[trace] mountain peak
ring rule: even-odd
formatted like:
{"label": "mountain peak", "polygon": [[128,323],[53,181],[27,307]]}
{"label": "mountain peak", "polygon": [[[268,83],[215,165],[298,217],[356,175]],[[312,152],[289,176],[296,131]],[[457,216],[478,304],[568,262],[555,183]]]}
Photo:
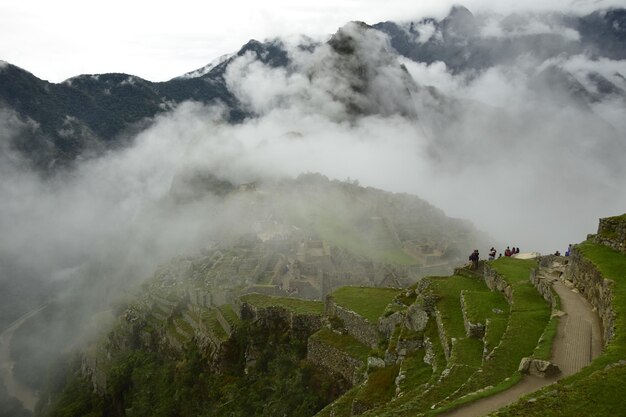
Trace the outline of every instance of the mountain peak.
{"label": "mountain peak", "polygon": [[469,9],[462,5],[456,4],[451,7],[449,14],[449,16],[456,15],[468,15],[473,16],[473,15]]}
{"label": "mountain peak", "polygon": [[447,17],[442,21],[444,37],[451,38],[468,38],[475,37],[478,33],[478,26],[474,16],[465,6],[455,5],[451,9]]}
{"label": "mountain peak", "polygon": [[356,46],[355,39],[355,35],[359,35],[365,33],[366,30],[375,29],[371,26],[361,21],[352,21],[339,28],[337,31],[331,38],[328,43],[333,49],[336,52],[342,55],[354,54]]}

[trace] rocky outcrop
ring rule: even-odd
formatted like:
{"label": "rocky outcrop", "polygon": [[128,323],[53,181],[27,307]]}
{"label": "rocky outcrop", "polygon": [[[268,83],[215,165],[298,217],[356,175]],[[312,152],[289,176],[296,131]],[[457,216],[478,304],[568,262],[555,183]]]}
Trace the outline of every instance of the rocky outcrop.
{"label": "rocky outcrop", "polygon": [[626,214],[619,216],[600,219],[597,233],[592,239],[597,243],[602,244],[618,251],[626,253]]}
{"label": "rocky outcrop", "polygon": [[408,329],[417,332],[425,331],[424,330],[426,327],[428,320],[428,314],[422,306],[414,302],[407,310],[406,314],[405,325]]}
{"label": "rocky outcrop", "polygon": [[418,333],[424,331],[428,322],[429,316],[423,305],[417,302],[413,302],[409,307],[405,309],[386,316],[380,317],[378,321],[378,332],[387,339],[390,339],[395,331],[400,327],[409,331]]}
{"label": "rocky outcrop", "polygon": [[613,281],[604,278],[592,262],[584,257],[577,247],[573,247],[570,256],[570,260],[565,275],[565,279],[573,284],[578,291],[588,300],[597,312],[601,320],[602,324],[603,341],[605,346],[612,340],[614,334],[615,314],[612,304],[613,292]]}
{"label": "rocky outcrop", "polygon": [[552,362],[526,357],[521,360],[518,371],[522,373],[533,375],[545,378],[549,378],[557,376],[561,372],[558,366]]}
{"label": "rocky outcrop", "polygon": [[396,312],[386,317],[380,317],[378,323],[378,329],[382,335],[383,335],[387,338],[390,338],[397,326],[398,326],[405,322],[405,316],[404,312]]}
{"label": "rocky outcrop", "polygon": [[104,370],[107,364],[106,358],[99,357],[103,353],[96,349],[85,353],[81,358],[81,371],[82,375],[89,379],[95,392],[102,394],[106,393],[107,381],[106,373]]}

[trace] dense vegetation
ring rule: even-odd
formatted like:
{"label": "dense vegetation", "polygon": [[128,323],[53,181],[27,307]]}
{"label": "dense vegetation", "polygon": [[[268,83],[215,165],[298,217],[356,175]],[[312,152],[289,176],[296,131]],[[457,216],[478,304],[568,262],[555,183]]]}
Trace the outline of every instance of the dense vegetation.
{"label": "dense vegetation", "polygon": [[[290,332],[272,331],[250,324],[242,324],[229,347],[228,359],[220,373],[210,367],[206,358],[193,343],[188,344],[185,353],[179,357],[169,357],[163,354],[141,350],[127,351],[115,360],[107,375],[107,386],[104,401],[92,394],[90,383],[80,378],[78,368],[75,363],[73,375],[69,379],[57,381],[57,386],[65,386],[59,398],[51,406],[41,410],[41,414],[54,417],[85,416],[181,416],[311,416],[346,389],[345,382],[330,379],[306,361],[306,341],[292,336]],[[246,346],[254,346],[257,351],[255,364],[246,366]]]}

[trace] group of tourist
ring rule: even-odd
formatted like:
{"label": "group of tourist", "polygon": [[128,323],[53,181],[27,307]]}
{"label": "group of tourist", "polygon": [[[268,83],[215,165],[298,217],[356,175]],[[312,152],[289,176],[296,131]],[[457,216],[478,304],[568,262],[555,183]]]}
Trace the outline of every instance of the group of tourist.
{"label": "group of tourist", "polygon": [[[504,253],[504,256],[509,257],[519,253],[519,248],[515,247],[511,249],[508,245]],[[489,251],[489,255],[488,259],[491,260],[495,260],[497,251],[493,246]],[[498,258],[502,258],[502,253],[498,254]]]}
{"label": "group of tourist", "polygon": [[[511,249],[508,245],[503,255],[509,257],[519,253],[519,248],[515,247]],[[497,252],[495,248],[493,246],[489,251],[488,260],[495,260]],[[478,250],[475,250],[470,257],[470,261],[473,261],[472,258],[474,255],[478,255]],[[498,258],[502,258],[502,253],[498,254]],[[478,259],[475,260],[478,261]]]}
{"label": "group of tourist", "polygon": [[[478,267],[479,257],[479,253],[476,248],[469,257],[469,259],[471,262],[470,268],[475,269]],[[504,252],[504,256],[509,257],[513,256],[520,253],[520,249],[517,247],[512,247],[508,246]],[[489,251],[488,260],[495,260],[497,251],[493,246]],[[572,248],[572,245],[570,244],[565,252],[565,256],[570,256]],[[553,255],[561,256],[560,251],[556,251]],[[502,257],[502,253],[498,253],[498,259]]]}
{"label": "group of tourist", "polygon": [[479,257],[479,252],[476,248],[471,255],[470,253],[469,260],[470,261],[471,261],[470,267],[471,269],[475,269],[478,267]]}
{"label": "group of tourist", "polygon": [[[470,267],[472,269],[477,269],[479,260],[479,252],[476,248],[469,256],[469,261],[471,262]],[[509,257],[521,253],[518,247],[511,248],[508,245],[504,253],[504,256]],[[488,256],[488,260],[495,260],[497,251],[494,247],[490,248]],[[498,258],[502,258],[502,253],[498,254]]]}
{"label": "group of tourist", "polygon": [[[570,256],[572,248],[572,244],[569,244],[569,245],[565,253],[565,256],[568,257]],[[560,250],[559,252],[558,250],[553,254],[556,256],[561,256]]]}
{"label": "group of tourist", "polygon": [[509,257],[519,253],[519,248],[515,247],[511,248],[507,246],[507,247],[504,254],[505,256]]}

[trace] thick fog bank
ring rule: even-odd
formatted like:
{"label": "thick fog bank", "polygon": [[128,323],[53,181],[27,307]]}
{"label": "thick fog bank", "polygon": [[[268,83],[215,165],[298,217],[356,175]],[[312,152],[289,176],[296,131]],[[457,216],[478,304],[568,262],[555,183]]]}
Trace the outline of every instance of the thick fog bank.
{"label": "thick fog bank", "polygon": [[[466,218],[499,241],[528,250],[551,252],[583,239],[594,230],[597,218],[626,211],[626,174],[622,163],[625,159],[626,61],[590,58],[582,54],[545,61],[530,53],[510,62],[479,71],[453,72],[440,61],[429,65],[398,57],[385,34],[355,23],[346,25],[329,44],[304,48],[296,42],[284,42],[290,61],[287,66],[272,67],[258,60],[254,54],[245,54],[230,63],[223,80],[245,109],[256,116],[235,125],[224,122],[223,109],[188,102],[154,120],[153,124],[135,138],[131,147],[78,163],[74,169],[45,179],[25,168],[19,156],[5,145],[17,135],[26,135],[32,127],[8,111],[3,111],[0,192],[1,256],[46,278],[58,283],[86,273],[120,283],[147,276],[159,262],[200,249],[219,231],[240,224],[235,212],[224,214],[219,202],[204,198],[181,205],[166,203],[168,194],[179,172],[209,172],[237,184],[314,172],[392,191],[415,193],[453,216]],[[589,74],[598,74],[615,86],[615,93],[602,92]],[[479,36],[504,36],[493,29]],[[577,93],[578,85],[586,86],[585,93]]]}

